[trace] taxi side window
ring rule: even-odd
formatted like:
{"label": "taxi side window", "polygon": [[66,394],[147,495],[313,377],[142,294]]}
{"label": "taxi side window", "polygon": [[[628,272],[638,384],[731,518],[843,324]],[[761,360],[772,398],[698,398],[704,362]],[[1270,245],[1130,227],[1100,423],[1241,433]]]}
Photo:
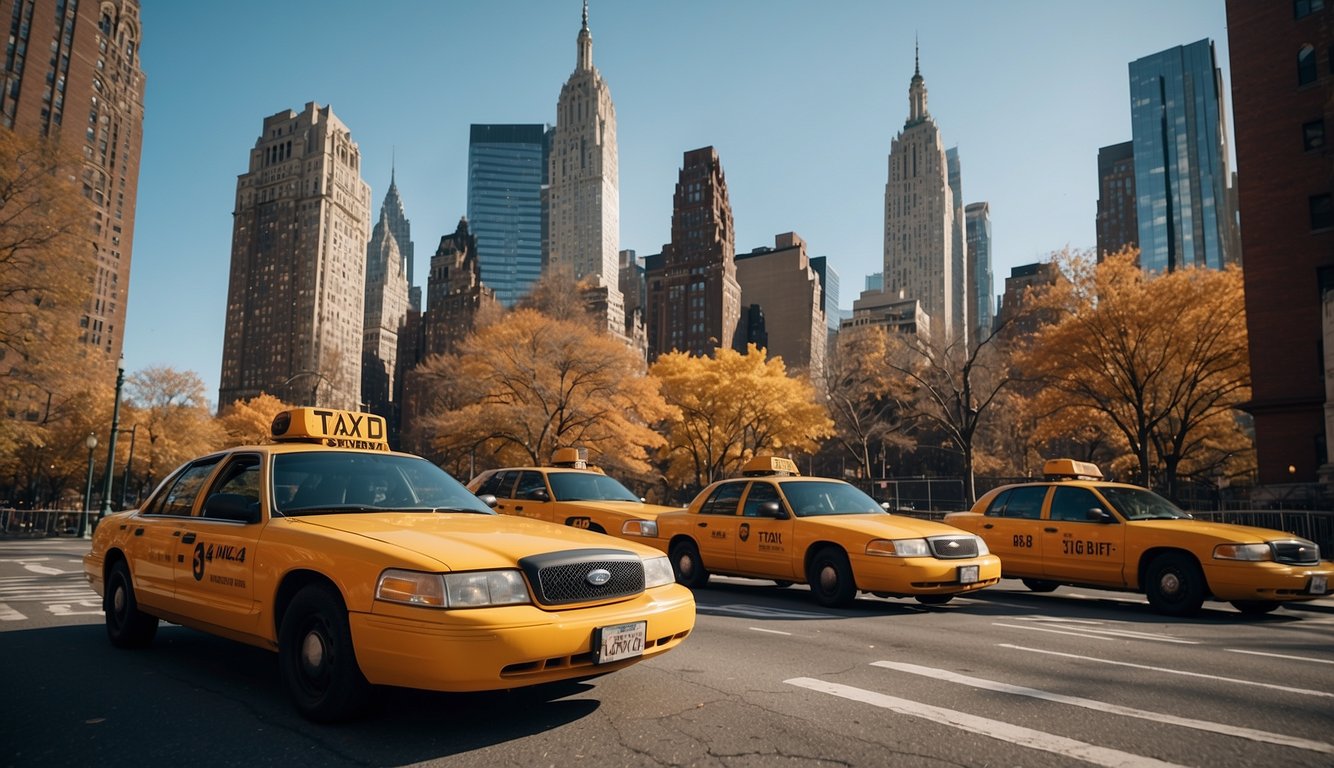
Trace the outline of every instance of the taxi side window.
{"label": "taxi side window", "polygon": [[153,514],[175,516],[190,516],[196,499],[205,481],[217,465],[220,456],[194,463],[179,474],[170,487],[164,489],[161,495],[151,505],[146,513]]}
{"label": "taxi side window", "polygon": [[531,500],[530,494],[536,490],[546,491],[546,486],[541,473],[530,471],[524,471],[519,474],[517,485],[514,492],[514,498],[519,499]]}
{"label": "taxi side window", "polygon": [[220,473],[209,492],[209,496],[216,494],[230,494],[255,504],[259,504],[260,456],[251,454],[246,454],[233,457]]}
{"label": "taxi side window", "polygon": [[1047,486],[1024,486],[1010,489],[999,494],[992,502],[985,513],[987,516],[1013,518],[1034,519],[1039,519],[1043,501],[1047,491]]}
{"label": "taxi side window", "polygon": [[490,494],[498,498],[509,498],[514,479],[514,473],[508,470],[494,472],[477,491],[477,495]]}
{"label": "taxi side window", "polygon": [[700,514],[721,515],[735,515],[742,492],[746,484],[738,482],[721,484],[703,504],[700,510]]}
{"label": "taxi side window", "polygon": [[781,503],[777,490],[771,483],[763,482],[753,482],[747,495],[742,514],[747,517],[766,517],[761,512],[761,506],[767,502],[773,501]]}
{"label": "taxi side window", "polygon": [[1103,506],[1092,492],[1084,488],[1059,486],[1055,490],[1050,511],[1050,520],[1089,522],[1089,510],[1095,508],[1103,508]]}

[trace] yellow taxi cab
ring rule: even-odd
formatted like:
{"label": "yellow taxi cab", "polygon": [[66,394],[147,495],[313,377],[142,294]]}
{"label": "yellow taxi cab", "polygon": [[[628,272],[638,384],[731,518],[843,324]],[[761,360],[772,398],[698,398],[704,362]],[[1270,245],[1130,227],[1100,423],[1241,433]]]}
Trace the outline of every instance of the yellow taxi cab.
{"label": "yellow taxi cab", "polygon": [[863,492],[842,480],[800,476],[794,461],[779,457],[759,456],[744,464],[741,477],[715,482],[704,489],[686,509],[663,514],[652,521],[627,521],[622,532],[668,553],[678,581],[692,588],[704,586],[712,574],[771,579],[783,586],[805,580],[821,605],[846,606],[860,590],[884,597],[912,597],[924,604],[944,604],[959,594],[997,584],[1001,574],[1000,561],[979,537],[937,522],[892,515]]}
{"label": "yellow taxi cab", "polygon": [[625,522],[632,520],[650,520],[677,508],[649,504],[598,468],[587,463],[586,448],[558,448],[553,455],[550,467],[517,467],[488,470],[473,478],[466,487],[479,496],[496,498],[495,508],[502,513],[541,520],[618,536]]}
{"label": "yellow taxi cab", "polygon": [[441,469],[418,456],[389,451],[383,417],[314,407],[280,412],[271,426],[275,444],[232,448],[188,462],[165,479],[141,508],[114,514],[100,521],[84,564],[86,578],[103,599],[108,637],[116,647],[149,645],[161,619],[277,652],[283,681],[298,711],[315,721],[336,720],[355,714],[372,684],[461,692],[512,688],[602,675],[675,648],[693,629],[695,613],[692,593],[675,583],[668,559],[650,548],[570,528],[498,515]]}
{"label": "yellow taxi cab", "polygon": [[947,515],[947,523],[981,535],[1002,559],[1005,577],[1021,579],[1032,591],[1049,592],[1063,584],[1146,593],[1152,608],[1169,615],[1187,615],[1199,609],[1206,598],[1229,602],[1242,613],[1264,614],[1286,601],[1312,600],[1327,592],[1334,563],[1321,560],[1317,544],[1278,530],[1197,520],[1162,497],[1140,486],[1104,481],[1097,465],[1066,459],[1051,459],[1044,464],[1045,481],[1002,486],[983,495],[969,511]]}

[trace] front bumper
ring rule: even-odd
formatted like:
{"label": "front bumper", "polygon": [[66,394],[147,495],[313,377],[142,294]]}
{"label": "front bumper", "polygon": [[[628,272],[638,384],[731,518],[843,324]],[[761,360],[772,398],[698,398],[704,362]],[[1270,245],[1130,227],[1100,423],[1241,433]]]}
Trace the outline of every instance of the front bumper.
{"label": "front bumper", "polygon": [[[653,589],[624,601],[599,606],[544,610],[532,605],[447,611],[377,603],[373,613],[350,613],[351,628],[358,664],[370,683],[452,692],[498,690],[603,674],[654,657],[678,645],[693,629],[696,614],[693,596],[688,589],[674,584]],[[645,648],[640,657],[599,665],[593,664],[592,641],[595,628],[646,621]]]}
{"label": "front bumper", "polygon": [[[1249,600],[1296,601],[1311,600],[1334,594],[1334,562],[1323,561],[1317,565],[1307,566],[1290,565],[1272,562],[1212,561],[1205,564],[1205,576],[1212,596],[1221,601]],[[1318,583],[1322,575],[1325,582],[1325,591],[1311,592],[1313,581]]]}
{"label": "front bumper", "polygon": [[[914,557],[902,558],[862,555],[852,557],[851,562],[858,589],[868,592],[904,596],[948,594],[958,594],[978,590],[998,583],[1001,577],[1001,560],[994,555],[955,560],[945,560],[928,557]],[[977,566],[977,581],[970,583],[960,583],[959,576],[961,566]]]}

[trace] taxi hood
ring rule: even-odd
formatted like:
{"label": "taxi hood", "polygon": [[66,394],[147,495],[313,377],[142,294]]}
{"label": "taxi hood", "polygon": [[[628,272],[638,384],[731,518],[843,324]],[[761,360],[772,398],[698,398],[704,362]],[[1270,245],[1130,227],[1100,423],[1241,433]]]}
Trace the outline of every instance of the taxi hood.
{"label": "taxi hood", "polygon": [[489,515],[466,513],[388,512],[384,513],[337,514],[288,518],[291,522],[362,537],[436,561],[448,570],[455,571],[495,568],[513,568],[522,557],[565,550],[590,548],[618,549],[643,557],[661,556],[660,552],[634,543],[611,538],[605,535],[554,524],[504,515]]}
{"label": "taxi hood", "polygon": [[647,519],[651,519],[668,512],[679,511],[680,508],[630,501],[608,500],[572,500],[570,501],[558,501],[559,509],[567,509],[572,507],[624,514]]}
{"label": "taxi hood", "polygon": [[939,522],[883,513],[814,516],[801,518],[804,526],[811,530],[824,530],[862,533],[870,539],[876,538],[899,539],[946,535],[965,535],[969,532]]}
{"label": "taxi hood", "polygon": [[1244,525],[1208,521],[1190,518],[1182,519],[1156,519],[1129,521],[1130,525],[1155,530],[1176,532],[1214,539],[1220,542],[1233,543],[1257,543],[1273,541],[1306,539],[1304,537],[1277,530]]}

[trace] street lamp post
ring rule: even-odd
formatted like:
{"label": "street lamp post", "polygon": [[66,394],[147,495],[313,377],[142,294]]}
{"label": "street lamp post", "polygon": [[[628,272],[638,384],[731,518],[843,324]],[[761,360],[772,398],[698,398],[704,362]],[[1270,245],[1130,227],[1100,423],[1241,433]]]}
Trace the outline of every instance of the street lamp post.
{"label": "street lamp post", "polygon": [[112,513],[111,503],[112,487],[114,476],[114,461],[117,437],[119,430],[119,411],[121,395],[124,379],[124,373],[123,368],[118,368],[118,374],[116,382],[114,403],[108,450],[108,456],[105,474],[104,492],[97,516],[99,523],[105,515]]}
{"label": "street lamp post", "polygon": [[137,423],[130,428],[118,430],[121,432],[129,432],[131,435],[131,443],[124,474],[122,479],[122,483],[120,499],[120,506],[122,509],[126,508],[126,495],[131,476],[131,471],[134,454],[136,436],[137,434]]}
{"label": "street lamp post", "polygon": [[303,376],[309,376],[314,378],[311,390],[310,399],[308,405],[313,407],[318,405],[318,391],[321,381],[327,382],[332,389],[333,385],[324,374],[316,371],[305,371],[303,370],[296,373],[286,379],[281,386],[285,388],[295,380]]}
{"label": "street lamp post", "polygon": [[91,512],[91,502],[94,466],[94,452],[98,444],[98,440],[95,434],[90,432],[85,442],[88,449],[88,461],[86,485],[83,508],[78,521],[77,530],[77,536],[82,539],[87,533],[88,516]]}

